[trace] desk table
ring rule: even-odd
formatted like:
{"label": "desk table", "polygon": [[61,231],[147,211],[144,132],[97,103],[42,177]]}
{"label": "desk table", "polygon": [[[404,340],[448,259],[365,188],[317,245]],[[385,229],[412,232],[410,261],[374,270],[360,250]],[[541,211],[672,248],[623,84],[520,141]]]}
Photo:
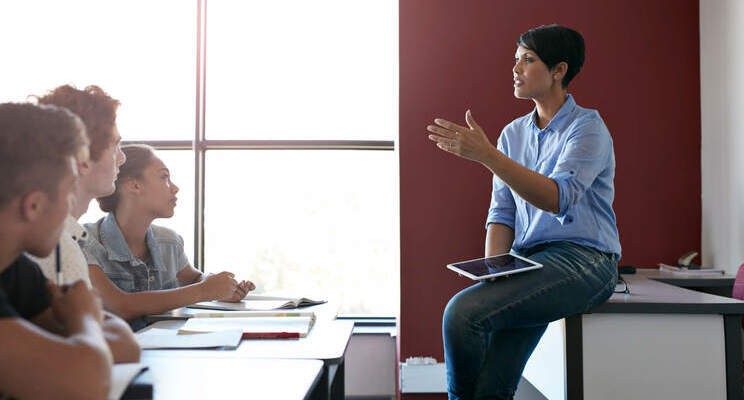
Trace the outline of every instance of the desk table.
{"label": "desk table", "polygon": [[152,378],[155,400],[208,399],[260,399],[313,400],[319,398],[318,391],[322,373],[323,363],[318,360],[291,360],[194,357],[190,358],[168,357],[154,357],[144,352],[141,362],[149,367]]}
{"label": "desk table", "polygon": [[605,303],[584,314],[572,316],[551,324],[538,345],[524,372],[525,378],[550,399],[600,399],[604,400],[638,398],[744,400],[742,392],[742,351],[741,316],[744,312],[744,302],[733,299],[690,290],[657,281],[641,274],[622,276],[630,285],[630,294],[615,294]]}
{"label": "desk table", "polygon": [[657,268],[639,269],[636,275],[660,282],[689,289],[717,295],[725,297],[731,297],[735,280],[735,276],[727,274],[683,274],[666,271],[661,271]]}
{"label": "desk table", "polygon": [[[345,356],[353,329],[353,321],[336,320],[328,305],[324,304],[318,306],[303,308],[302,311],[316,311],[316,322],[307,337],[298,339],[257,339],[243,340],[236,350],[143,350],[143,357],[150,359],[161,357],[185,359],[198,357],[251,359],[262,358],[304,360],[320,360],[324,363],[319,386],[320,398],[324,399],[343,400],[345,395],[344,380]],[[187,310],[180,309],[159,318],[164,319],[151,325],[147,328],[179,329],[185,322],[184,318],[178,319],[173,318],[189,314]]]}

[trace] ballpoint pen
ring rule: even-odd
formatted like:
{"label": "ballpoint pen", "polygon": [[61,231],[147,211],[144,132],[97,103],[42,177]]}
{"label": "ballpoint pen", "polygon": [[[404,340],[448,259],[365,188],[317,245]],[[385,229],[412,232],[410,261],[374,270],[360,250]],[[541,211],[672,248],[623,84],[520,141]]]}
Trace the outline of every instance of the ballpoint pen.
{"label": "ballpoint pen", "polygon": [[63,278],[61,270],[60,250],[60,246],[61,245],[57,244],[55,252],[56,264],[56,280],[57,285],[61,285],[63,281]]}

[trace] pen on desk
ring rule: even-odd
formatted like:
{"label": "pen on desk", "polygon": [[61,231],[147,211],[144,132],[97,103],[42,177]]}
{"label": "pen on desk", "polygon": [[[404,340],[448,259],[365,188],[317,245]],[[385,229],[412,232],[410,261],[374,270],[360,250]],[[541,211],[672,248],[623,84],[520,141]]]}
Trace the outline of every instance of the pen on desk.
{"label": "pen on desk", "polygon": [[58,286],[62,284],[63,278],[61,270],[60,250],[60,246],[61,245],[57,244],[55,252],[56,264],[56,282]]}

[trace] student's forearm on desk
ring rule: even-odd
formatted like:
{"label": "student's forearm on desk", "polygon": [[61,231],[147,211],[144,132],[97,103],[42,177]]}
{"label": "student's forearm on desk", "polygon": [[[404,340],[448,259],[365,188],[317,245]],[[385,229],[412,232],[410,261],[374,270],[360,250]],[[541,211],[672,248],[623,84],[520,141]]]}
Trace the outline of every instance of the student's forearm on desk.
{"label": "student's forearm on desk", "polygon": [[186,306],[203,300],[200,288],[197,283],[188,286],[172,289],[130,293],[122,292],[105,294],[101,292],[106,309],[126,320],[152,314],[159,314],[177,308]]}
{"label": "student's forearm on desk", "polygon": [[488,226],[485,247],[485,257],[488,257],[500,254],[509,253],[513,244],[514,238],[514,233],[513,229],[506,225],[497,223],[490,223]]}
{"label": "student's forearm on desk", "polygon": [[201,283],[190,285],[173,289],[128,293],[121,290],[112,283],[98,267],[92,266],[89,270],[92,285],[98,290],[103,300],[104,308],[122,318],[127,320],[151,314],[157,314],[205,300]]}

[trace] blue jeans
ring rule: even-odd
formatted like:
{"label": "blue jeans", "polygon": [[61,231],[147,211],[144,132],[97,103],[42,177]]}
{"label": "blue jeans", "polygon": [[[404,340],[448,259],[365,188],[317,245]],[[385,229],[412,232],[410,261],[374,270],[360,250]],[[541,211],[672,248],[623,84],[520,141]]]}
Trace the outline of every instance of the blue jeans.
{"label": "blue jeans", "polygon": [[613,293],[617,279],[617,255],[604,253],[591,248],[568,242],[551,242],[516,251],[521,255],[543,264],[543,268],[506,277],[497,278],[495,282],[481,282],[459,292],[447,304],[443,317],[443,337],[449,399],[512,399],[526,363],[544,332],[548,323],[572,315],[582,313],[606,301]]}

